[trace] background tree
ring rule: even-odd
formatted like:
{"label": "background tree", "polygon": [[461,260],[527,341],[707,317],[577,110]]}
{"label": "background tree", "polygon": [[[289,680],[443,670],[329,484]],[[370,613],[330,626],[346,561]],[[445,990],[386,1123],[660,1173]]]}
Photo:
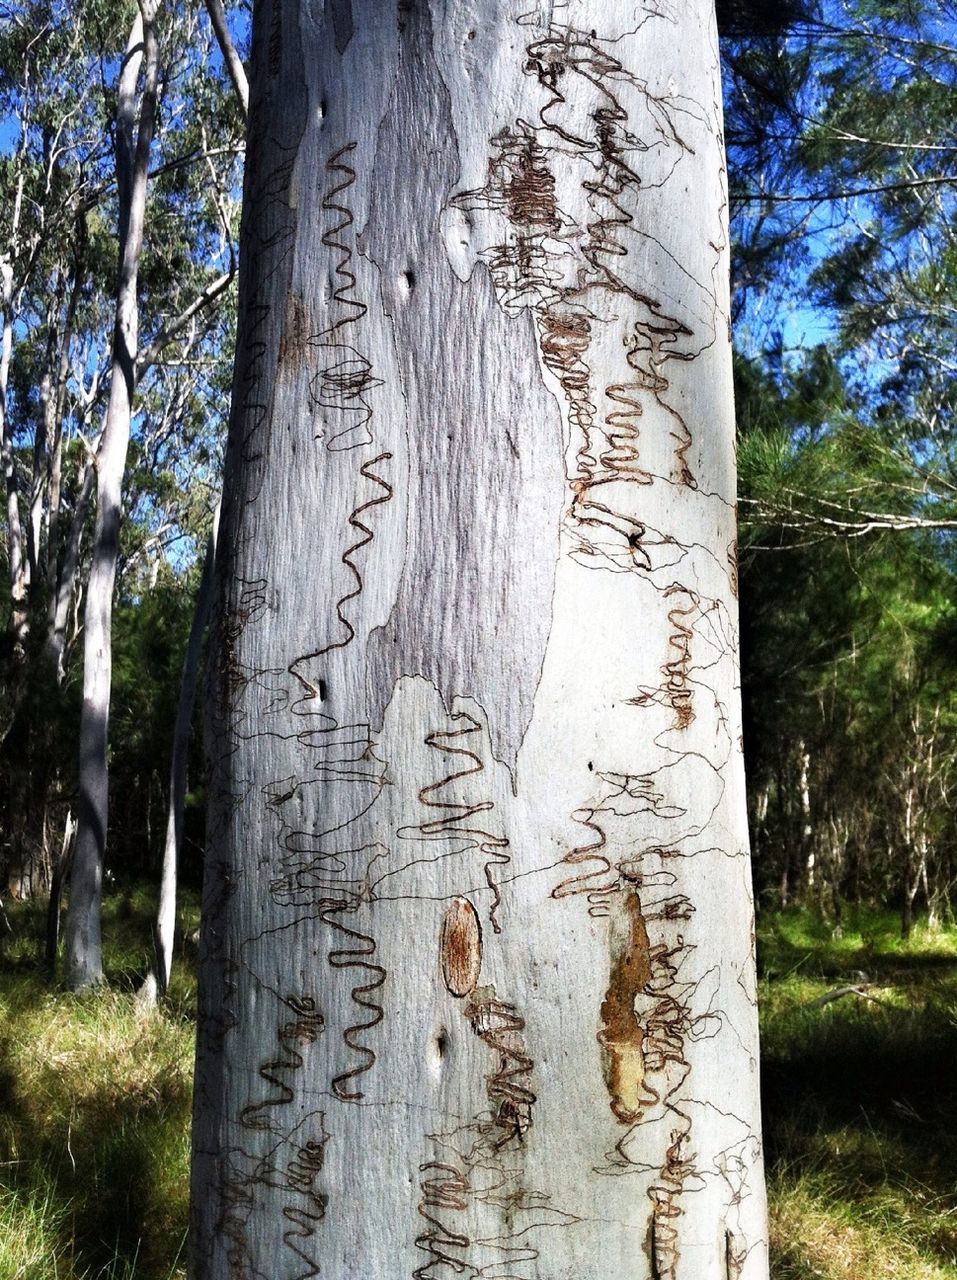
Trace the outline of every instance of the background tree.
{"label": "background tree", "polygon": [[[116,117],[116,170],[119,195],[119,260],[109,393],[97,457],[97,496],[91,566],[84,617],[84,679],[79,741],[79,811],[66,927],[67,981],[76,988],[102,981],[100,906],[108,817],[108,730],[112,661],[112,605],[120,536],[122,489],[133,409],[139,321],[137,291],[139,263],[144,233],[147,183],[159,91],[159,53],[153,0],[139,0],[139,13],[132,26],[118,82]],[[138,103],[136,93],[141,66],[144,77]]]}

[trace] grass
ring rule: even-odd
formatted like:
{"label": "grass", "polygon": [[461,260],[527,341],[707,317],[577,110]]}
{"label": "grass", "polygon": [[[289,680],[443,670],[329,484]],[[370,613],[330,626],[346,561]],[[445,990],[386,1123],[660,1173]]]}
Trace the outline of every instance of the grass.
{"label": "grass", "polygon": [[[840,937],[808,911],[764,916],[759,925],[759,961],[773,1280],[957,1280],[957,930],[917,930],[905,945],[892,915],[866,911],[846,919]],[[144,892],[110,896],[104,921],[110,988],[83,998],[50,989],[39,960],[42,912],[25,904],[8,908],[13,933],[0,938],[0,1271],[1,1280],[180,1280],[184,1276],[195,956],[188,944],[178,957],[170,1004],[161,1015],[140,1011],[133,996],[147,966],[151,902]],[[821,1005],[818,997],[864,975],[875,1001],[849,996]],[[180,936],[188,936],[198,923],[195,900],[182,913]]]}
{"label": "grass", "polygon": [[[808,912],[794,912],[765,919],[759,929],[762,1056],[774,1280],[957,1280],[957,1091],[953,1085],[957,1049],[957,930],[917,929],[905,944],[894,916],[865,911],[847,921],[838,938]],[[872,1001],[851,995],[820,1005],[821,995],[866,978]]]}
{"label": "grass", "polygon": [[[110,940],[108,989],[82,996],[50,990],[39,959],[43,914],[28,906],[8,908],[13,933],[4,939],[0,991],[0,1276],[7,1280],[170,1280],[185,1278],[185,1239],[188,1205],[189,1125],[194,1040],[191,1009],[195,996],[190,965],[178,964],[169,1009],[160,1014],[139,1008],[134,993],[147,967],[150,905],[144,894],[108,898],[103,933]],[[184,932],[195,928],[195,906],[190,903],[183,917]]]}

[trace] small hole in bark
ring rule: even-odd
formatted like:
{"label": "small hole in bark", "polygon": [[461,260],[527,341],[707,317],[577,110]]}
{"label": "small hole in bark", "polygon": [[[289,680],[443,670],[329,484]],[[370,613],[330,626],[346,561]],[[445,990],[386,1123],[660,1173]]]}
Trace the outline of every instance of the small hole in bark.
{"label": "small hole in bark", "polygon": [[449,1043],[448,1034],[444,1028],[439,1031],[436,1037],[436,1050],[439,1057],[441,1058],[445,1056],[448,1050]]}
{"label": "small hole in bark", "polygon": [[320,101],[318,109],[318,115],[320,119],[324,119],[327,113],[327,104],[324,99]]}
{"label": "small hole in bark", "polygon": [[407,295],[413,291],[416,285],[416,278],[414,273],[411,269],[407,269],[401,272],[399,278],[400,288],[403,293]]}
{"label": "small hole in bark", "polygon": [[325,701],[327,694],[327,687],[325,682],[321,678],[317,683],[318,697],[320,701]]}
{"label": "small hole in bark", "polygon": [[593,762],[589,761],[587,765],[589,771],[593,771]]}

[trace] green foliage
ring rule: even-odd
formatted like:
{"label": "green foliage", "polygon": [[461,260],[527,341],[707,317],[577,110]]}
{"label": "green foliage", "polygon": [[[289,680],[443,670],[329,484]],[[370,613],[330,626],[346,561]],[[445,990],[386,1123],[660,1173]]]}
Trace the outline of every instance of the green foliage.
{"label": "green foliage", "polygon": [[878,413],[847,372],[837,350],[820,345],[802,353],[786,352],[778,344],[759,356],[737,358],[739,500],[743,518],[740,540],[743,689],[757,885],[767,898],[812,900],[834,917],[846,898],[900,903],[905,930],[918,884],[922,904],[937,913],[950,911],[957,839],[951,799],[957,780],[957,666],[953,641],[957,627],[957,583],[953,533],[957,526],[957,489],[950,484],[951,443],[940,445],[889,400]]}

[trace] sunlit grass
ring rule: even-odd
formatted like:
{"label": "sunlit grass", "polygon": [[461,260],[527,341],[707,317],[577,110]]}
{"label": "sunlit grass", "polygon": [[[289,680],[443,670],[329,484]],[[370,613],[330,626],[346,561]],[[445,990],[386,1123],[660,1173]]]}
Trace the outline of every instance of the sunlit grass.
{"label": "sunlit grass", "polygon": [[[809,913],[790,913],[761,921],[760,936],[762,1049],[774,1280],[957,1280],[957,1090],[953,1087],[957,1053],[957,931],[916,929],[906,944],[900,941],[897,922],[892,915],[869,912],[848,920],[837,938]],[[821,996],[855,984],[867,995],[848,994],[822,1005]]]}
{"label": "sunlit grass", "polygon": [[830,1184],[825,1176],[777,1174],[769,1185],[772,1213],[771,1228],[772,1280],[954,1280],[957,1270],[952,1264],[929,1257],[926,1240],[914,1239],[908,1222],[899,1215],[899,1206],[885,1206],[885,1210],[851,1203],[842,1186]]}
{"label": "sunlit grass", "polygon": [[871,977],[889,970],[901,971],[913,967],[924,970],[937,964],[945,966],[957,960],[957,928],[932,927],[917,921],[907,941],[900,937],[900,917],[890,912],[861,907],[847,909],[839,926],[806,909],[767,913],[759,919],[758,936],[759,967],[764,974],[776,978],[795,975],[822,976],[859,972]]}
{"label": "sunlit grass", "polygon": [[185,1276],[185,1237],[188,1207],[189,1123],[193,1059],[192,974],[183,963],[171,1003],[161,1012],[143,1010],[134,995],[149,958],[141,939],[149,938],[147,900],[117,897],[108,902],[104,933],[112,938],[107,964],[116,985],[82,996],[51,989],[39,960],[39,914],[26,906],[10,913],[14,932],[4,947],[4,960],[12,960],[0,988],[0,1278],[12,1280],[170,1280]]}

